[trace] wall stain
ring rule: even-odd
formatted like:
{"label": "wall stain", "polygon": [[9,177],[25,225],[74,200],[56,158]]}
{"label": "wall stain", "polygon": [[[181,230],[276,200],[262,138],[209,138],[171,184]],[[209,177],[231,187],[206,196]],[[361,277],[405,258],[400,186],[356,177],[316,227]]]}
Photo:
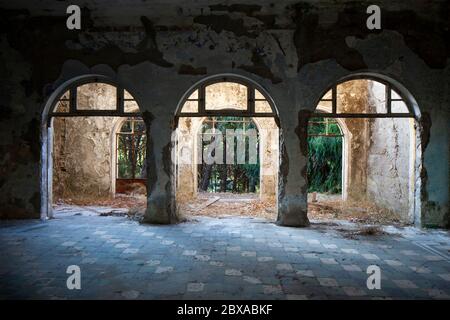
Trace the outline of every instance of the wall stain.
{"label": "wall stain", "polygon": [[298,125],[295,130],[295,132],[299,139],[300,145],[300,151],[303,156],[307,157],[308,153],[307,133],[308,129],[308,122],[313,112],[309,110],[300,110],[298,114]]}
{"label": "wall stain", "polygon": [[285,189],[287,184],[289,171],[289,158],[283,137],[282,138],[282,134],[280,131],[280,144],[279,149],[280,154],[279,177],[278,196],[278,200],[280,203],[285,196]]}
{"label": "wall stain", "polygon": [[33,156],[32,159],[37,163],[40,159],[40,124],[38,119],[34,118],[32,119],[31,119],[28,125],[27,130],[24,134],[22,134],[21,138],[26,145],[30,150]]}
{"label": "wall stain", "polygon": [[351,35],[361,35],[362,31],[359,21],[366,21],[360,19],[355,11],[347,11],[339,13],[338,21],[330,27],[322,27],[319,23],[319,14],[311,12],[312,6],[301,4],[296,4],[295,9],[294,21],[296,26],[293,38],[293,41],[296,48],[298,60],[297,67],[298,72],[304,65],[328,59],[335,59],[340,65],[348,70],[355,70],[368,68],[361,54],[356,50],[347,46],[345,38]]}
{"label": "wall stain", "polygon": [[[368,68],[360,53],[346,44],[345,37],[352,36],[361,39],[367,38],[368,35],[380,33],[384,30],[391,30],[399,32],[403,37],[406,45],[423,60],[431,68],[445,68],[450,53],[448,21],[448,16],[440,21],[427,21],[421,18],[413,10],[393,11],[382,9],[382,30],[368,30],[365,24],[368,16],[365,11],[366,7],[359,4],[350,2],[340,11],[336,22],[328,26],[319,25],[319,17],[323,14],[320,8],[301,2],[293,6],[295,12],[293,20],[296,26],[293,40],[297,51],[298,61],[298,71],[306,64],[328,59],[334,59],[344,68],[351,71]],[[442,12],[450,12],[449,3],[443,5]]]}
{"label": "wall stain", "polygon": [[242,36],[246,36],[250,38],[257,38],[257,32],[251,32],[244,26],[244,22],[242,18],[232,18],[228,15],[202,15],[194,17],[193,22],[204,25],[210,28],[218,34],[223,31],[228,31],[233,33],[238,37]]}
{"label": "wall stain", "polygon": [[205,67],[194,67],[191,65],[182,64],[179,68],[178,70],[178,74],[185,75],[203,75],[207,74],[207,68]]}
{"label": "wall stain", "polygon": [[[428,227],[435,227],[434,223],[430,223],[432,216],[436,214],[440,210],[439,205],[432,201],[429,201],[429,197],[427,188],[428,182],[428,174],[427,169],[425,166],[425,151],[429,143],[430,139],[432,123],[430,114],[427,112],[422,112],[419,124],[421,127],[421,155],[422,157],[421,162],[422,164],[420,173],[421,183],[421,194],[420,194],[422,205],[422,212],[427,214],[425,215],[422,214],[422,225]],[[448,221],[448,212],[446,218]],[[446,221],[443,222],[445,225]]]}
{"label": "wall stain", "polygon": [[166,211],[169,215],[168,219],[169,219],[168,223],[175,223],[179,221],[176,211],[175,195],[172,183],[172,166],[173,164],[171,154],[172,146],[172,142],[165,145],[162,151],[163,164],[163,168],[169,179],[165,186],[166,200]]}
{"label": "wall stain", "polygon": [[238,68],[249,72],[257,75],[263,78],[270,79],[273,84],[277,84],[282,82],[281,78],[278,77],[273,74],[271,70],[265,63],[263,57],[258,51],[256,48],[254,50],[253,48],[251,60],[253,64],[254,65],[242,65],[238,66]]}
{"label": "wall stain", "polygon": [[[0,32],[5,32],[10,46],[21,53],[24,57],[33,67],[32,77],[29,83],[24,84],[26,91],[29,95],[34,91],[41,94],[45,85],[54,81],[59,75],[61,66],[68,59],[78,60],[90,67],[100,64],[106,64],[117,70],[119,66],[127,64],[135,65],[144,61],[148,61],[158,66],[168,68],[173,67],[172,63],[165,60],[156,42],[156,32],[152,22],[147,17],[141,17],[141,21],[144,27],[145,33],[144,39],[136,46],[137,52],[124,52],[117,45],[110,43],[97,50],[85,47],[81,49],[70,49],[65,44],[70,41],[79,45],[79,35],[89,36],[89,32],[97,32],[92,20],[88,9],[82,8],[83,29],[70,31],[65,27],[66,21],[66,16],[31,16],[27,10],[0,10]],[[50,63],[42,63],[43,58]]]}
{"label": "wall stain", "polygon": [[229,5],[217,4],[215,5],[210,5],[209,7],[211,11],[217,11],[233,13],[242,13],[249,17],[254,18],[260,20],[264,24],[266,28],[270,28],[275,27],[276,16],[273,14],[261,14],[259,13],[263,7],[259,5],[249,4],[233,4]]}
{"label": "wall stain", "polygon": [[151,133],[151,126],[154,119],[155,119],[152,113],[148,111],[144,111],[142,114],[142,117],[146,126],[147,138],[147,144],[146,148],[147,152],[146,156],[147,166],[147,198],[152,194],[155,188],[157,182],[156,167],[156,162],[154,152],[154,148],[153,135],[149,133]]}

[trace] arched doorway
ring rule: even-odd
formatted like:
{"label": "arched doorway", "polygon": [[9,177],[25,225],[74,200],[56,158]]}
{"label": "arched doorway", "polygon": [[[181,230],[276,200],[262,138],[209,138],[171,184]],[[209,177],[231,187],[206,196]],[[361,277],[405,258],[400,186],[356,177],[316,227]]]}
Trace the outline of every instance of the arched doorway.
{"label": "arched doorway", "polygon": [[42,131],[42,151],[41,156],[42,174],[41,178],[42,192],[42,205],[41,218],[53,218],[53,205],[58,201],[72,201],[76,203],[89,203],[91,199],[114,198],[116,186],[113,182],[116,172],[116,135],[114,129],[123,119],[136,118],[140,117],[138,104],[130,93],[118,84],[103,76],[90,75],[77,78],[67,82],[56,90],[49,99],[43,114]]}
{"label": "arched doorway", "polygon": [[120,119],[116,127],[112,136],[114,140],[112,144],[114,149],[112,152],[113,158],[112,162],[113,168],[111,169],[112,175],[112,195],[141,194],[146,195],[147,166],[146,159],[146,127],[142,118],[138,117],[128,117]]}
{"label": "arched doorway", "polygon": [[275,106],[265,90],[245,78],[231,75],[209,78],[192,87],[185,95],[179,106],[175,118],[177,124],[175,150],[175,173],[176,199],[179,211],[198,214],[198,208],[210,207],[220,214],[226,211],[238,212],[242,215],[253,212],[250,207],[261,206],[261,211],[265,210],[264,218],[270,216],[270,220],[275,220],[277,213],[278,166],[279,144],[279,122]]}
{"label": "arched doorway", "polygon": [[[330,193],[321,196],[324,206],[318,208],[314,202],[318,201],[315,195],[309,195],[309,214],[312,219],[323,216],[341,219],[375,224],[380,223],[400,223],[405,224],[420,223],[420,183],[416,183],[420,176],[420,135],[416,121],[421,114],[417,112],[417,106],[411,96],[401,87],[385,79],[371,75],[357,75],[342,80],[334,85],[322,96],[317,105],[316,111],[310,118],[309,128],[319,119],[334,123],[339,127],[342,133],[342,156],[336,158],[329,145],[324,149],[323,155],[333,155],[327,159],[320,159],[319,163],[328,162],[331,167],[341,165],[337,162],[342,160],[342,199],[330,199]],[[324,172],[330,175],[330,181],[334,173]],[[329,191],[322,185],[322,190]]]}
{"label": "arched doorway", "polygon": [[[228,158],[233,157],[233,159],[227,159],[227,153],[222,151],[222,161],[215,161],[210,163],[207,158],[209,154],[203,152],[200,154],[203,158],[198,165],[197,183],[199,192],[220,193],[260,193],[260,168],[259,145],[259,133],[256,124],[251,118],[241,117],[206,117],[200,125],[199,140],[203,142],[205,148],[217,137],[217,133],[221,134],[220,141],[220,149],[226,151],[227,147],[227,132],[235,134],[239,132],[247,138],[243,143],[237,144],[233,144],[233,154],[228,155]],[[211,154],[213,158],[217,154]]]}

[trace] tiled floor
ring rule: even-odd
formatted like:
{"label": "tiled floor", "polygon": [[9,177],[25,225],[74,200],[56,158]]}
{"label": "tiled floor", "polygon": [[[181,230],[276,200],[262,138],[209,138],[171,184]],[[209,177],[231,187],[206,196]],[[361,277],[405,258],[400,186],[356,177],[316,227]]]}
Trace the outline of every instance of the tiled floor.
{"label": "tiled floor", "polygon": [[[426,231],[410,230],[401,235],[389,235],[348,239],[338,232],[324,228],[292,228],[280,227],[266,221],[247,218],[196,218],[198,221],[168,226],[140,225],[123,217],[110,217],[75,215],[60,215],[59,218],[43,223],[36,221],[23,221],[3,222],[0,229],[0,299],[26,298],[63,299],[83,298],[94,299],[325,299],[333,298],[344,299],[400,298],[405,299],[450,299],[450,237],[447,231]],[[69,290],[65,284],[69,275],[65,272],[69,265],[78,265],[81,270],[81,290]],[[366,271],[369,264],[381,267],[381,290],[368,290],[366,283],[368,276]]]}

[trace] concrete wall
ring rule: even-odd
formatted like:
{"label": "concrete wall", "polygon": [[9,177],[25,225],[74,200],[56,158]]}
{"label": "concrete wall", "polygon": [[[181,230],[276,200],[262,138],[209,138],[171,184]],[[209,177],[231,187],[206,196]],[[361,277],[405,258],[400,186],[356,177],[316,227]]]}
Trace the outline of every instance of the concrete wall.
{"label": "concrete wall", "polygon": [[183,117],[179,119],[177,137],[176,164],[177,171],[176,176],[177,180],[176,187],[176,193],[177,201],[183,202],[188,201],[196,197],[198,187],[197,174],[197,144],[198,134],[201,124],[204,119],[199,117]]}
{"label": "concrete wall", "polygon": [[109,197],[112,193],[112,183],[114,166],[112,162],[113,140],[113,129],[119,118],[111,117],[92,117],[70,118],[55,118],[53,122],[54,126],[53,134],[54,138],[53,157],[53,190],[54,202],[59,199],[72,198],[80,199],[85,198],[91,199],[95,197]]}
{"label": "concrete wall", "polygon": [[260,161],[261,165],[260,174],[260,196],[262,200],[273,201],[277,202],[278,186],[278,173],[280,152],[279,145],[279,129],[274,119],[272,118],[253,118],[258,127],[260,138],[260,152],[261,156]]}
{"label": "concrete wall", "polygon": [[[414,171],[414,133],[413,120],[405,118],[395,118],[373,119],[355,118],[357,119],[341,119],[341,123],[345,126],[344,137],[349,145],[349,151],[344,160],[344,165],[348,172],[348,180],[346,184],[347,199],[354,201],[372,201],[378,206],[392,211],[406,221],[412,221],[413,217],[414,193],[413,185]],[[353,80],[339,85],[337,90],[338,112],[361,113],[386,113],[386,107],[385,84],[368,80]],[[408,112],[406,105],[402,103],[402,112]]]}
{"label": "concrete wall", "polygon": [[[348,133],[344,138],[349,145],[349,151],[347,156],[342,163],[347,167],[348,173],[347,190],[347,198],[356,201],[367,199],[367,170],[368,152],[370,137],[369,121],[366,119],[342,119]],[[369,81],[364,81],[356,80],[343,83],[338,86],[337,95],[337,111],[343,113],[370,113]]]}
{"label": "concrete wall", "polygon": [[372,119],[370,125],[370,146],[368,151],[367,166],[367,191],[368,199],[373,201],[380,206],[393,211],[406,220],[411,221],[410,204],[410,192],[414,192],[410,189],[411,185],[410,176],[412,168],[410,159],[411,153],[410,137],[411,135],[411,125],[409,119]]}
{"label": "concrete wall", "polygon": [[83,3],[82,31],[70,31],[65,28],[67,2],[50,1],[30,2],[18,1],[2,3],[0,37],[0,117],[1,138],[0,145],[0,197],[1,217],[37,218],[45,201],[45,190],[40,183],[46,179],[41,167],[41,147],[45,145],[45,109],[52,94],[64,83],[75,77],[91,74],[104,75],[126,87],[139,103],[148,127],[149,175],[147,221],[166,223],[175,221],[172,155],[172,123],[176,108],[183,94],[194,84],[207,76],[228,73],[244,76],[264,87],[276,103],[281,121],[278,224],[301,226],[307,225],[306,146],[306,119],[325,90],[336,81],[352,74],[368,73],[381,75],[408,90],[420,108],[417,126],[422,142],[419,156],[422,164],[416,185],[421,185],[420,202],[421,215],[416,219],[429,226],[448,225],[449,179],[449,54],[447,19],[448,2],[438,0],[425,2],[379,1],[383,17],[382,31],[366,30],[366,5],[360,2],[323,0],[317,1],[232,1],[160,2],[131,0],[126,3],[117,1]]}

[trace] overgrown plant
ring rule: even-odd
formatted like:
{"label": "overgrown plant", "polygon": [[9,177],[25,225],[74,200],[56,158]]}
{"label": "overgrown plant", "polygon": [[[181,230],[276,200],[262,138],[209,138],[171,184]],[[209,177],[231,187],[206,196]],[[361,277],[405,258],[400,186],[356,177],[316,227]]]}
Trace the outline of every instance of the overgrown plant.
{"label": "overgrown plant", "polygon": [[[260,185],[260,160],[258,154],[256,163],[237,164],[237,158],[238,154],[237,143],[234,144],[234,148],[235,164],[225,164],[226,150],[227,147],[225,135],[228,130],[257,130],[255,123],[250,119],[239,117],[229,117],[214,117],[206,119],[203,124],[201,129],[204,136],[207,130],[217,129],[223,136],[222,141],[222,147],[225,151],[223,164],[209,164],[203,163],[199,164],[198,174],[199,188],[202,191],[215,192],[227,192],[240,193],[259,192]],[[256,146],[250,146],[250,141],[246,137],[245,158],[247,162],[249,159],[249,149],[253,147],[258,150],[259,137]],[[203,142],[203,150],[206,151],[210,141]]]}
{"label": "overgrown plant", "polygon": [[310,120],[308,128],[308,160],[307,173],[309,185],[308,192],[333,193],[340,193],[342,188],[341,184],[342,178],[342,135],[339,126],[335,120],[331,119],[318,118],[314,118]]}

